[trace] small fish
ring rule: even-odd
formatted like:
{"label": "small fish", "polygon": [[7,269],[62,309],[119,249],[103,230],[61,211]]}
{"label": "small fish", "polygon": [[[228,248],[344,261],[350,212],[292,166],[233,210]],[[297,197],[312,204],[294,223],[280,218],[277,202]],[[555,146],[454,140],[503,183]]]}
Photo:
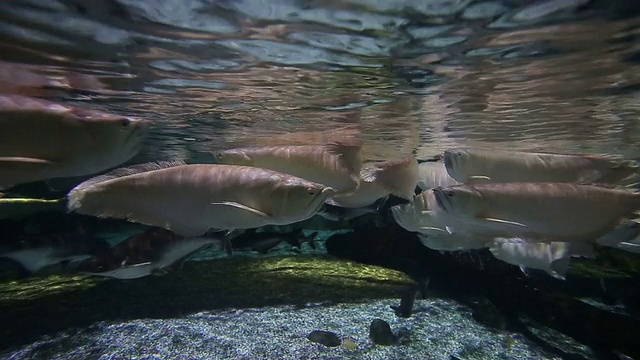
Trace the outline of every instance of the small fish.
{"label": "small fish", "polygon": [[356,191],[350,194],[340,195],[336,195],[330,198],[327,202],[331,205],[349,208],[361,208],[366,207],[374,203],[379,199],[387,196],[391,194],[407,200],[411,200],[415,192],[416,185],[418,181],[418,163],[414,156],[409,157],[409,158],[397,161],[391,161],[369,164],[364,167],[360,173],[360,184]]}
{"label": "small fish", "polygon": [[485,183],[487,184],[459,185],[445,188],[439,187],[433,190],[438,207],[458,223],[449,225],[454,228],[461,223],[466,229],[476,233],[493,234],[498,237],[514,237],[525,238],[531,241],[553,242],[594,241],[608,233],[628,218],[636,217],[635,213],[640,209],[640,194],[626,190],[614,189],[597,186],[566,183]]}
{"label": "small fish", "polygon": [[361,150],[360,145],[341,143],[330,143],[322,145],[292,145],[239,148],[226,150],[215,153],[215,160],[221,164],[251,166],[277,171],[295,176],[334,188],[339,193],[350,193],[356,190],[360,182],[360,171],[362,167]]}
{"label": "small fish", "polygon": [[74,255],[65,254],[63,251],[48,246],[35,248],[25,249],[0,253],[0,258],[8,258],[20,264],[24,269],[30,273],[34,273],[46,267],[66,263],[80,262],[92,257],[86,254]]}
{"label": "small fish", "polygon": [[306,237],[301,230],[289,233],[271,232],[246,232],[234,238],[230,241],[231,248],[227,249],[228,255],[231,255],[231,250],[252,250],[264,254],[268,252],[269,250],[283,242],[286,242],[295,247],[299,248],[303,243],[308,242],[314,249],[313,241],[318,232],[315,232]]}
{"label": "small fish", "polygon": [[625,160],[618,156],[606,155],[578,155],[526,152],[507,150],[458,149],[444,151],[443,157],[446,168],[450,176],[459,182],[468,184],[488,182],[561,182],[604,183],[626,185],[630,186],[637,182],[640,165],[637,161]]}
{"label": "small fish", "polygon": [[429,161],[418,164],[418,174],[419,180],[417,185],[420,189],[425,190],[441,186],[450,186],[459,184],[460,183],[450,176],[443,162],[435,162]]}
{"label": "small fish", "polygon": [[162,275],[166,273],[166,269],[178,262],[178,261],[183,260],[204,248],[218,241],[217,239],[205,238],[189,238],[171,242],[161,250],[156,259],[149,261],[128,265],[126,263],[117,268],[100,272],[85,272],[86,274],[105,277],[121,279],[134,279],[144,277],[150,275]]}
{"label": "small fish", "polygon": [[308,219],[314,215],[323,204],[327,197],[336,192],[333,188],[289,175],[261,168],[230,165],[199,164],[187,165],[182,162],[162,162],[143,164],[118,170],[89,180],[72,189],[68,196],[68,209],[82,214],[103,217],[119,218],[148,225],[161,227],[185,236],[201,236],[210,229],[229,230],[255,228],[267,225],[284,225]]}
{"label": "small fish", "polygon": [[57,178],[89,175],[114,167],[129,160],[140,151],[148,122],[139,119],[88,109],[63,105],[45,100],[15,95],[0,95],[0,188],[10,187],[18,184]]}
{"label": "small fish", "polygon": [[517,238],[496,238],[492,243],[489,248],[494,257],[507,263],[518,266],[526,275],[526,269],[530,268],[542,270],[554,277],[558,279],[564,280],[569,267],[570,257],[594,257],[592,244],[582,243],[552,242],[546,243],[539,243],[529,242],[523,239]]}

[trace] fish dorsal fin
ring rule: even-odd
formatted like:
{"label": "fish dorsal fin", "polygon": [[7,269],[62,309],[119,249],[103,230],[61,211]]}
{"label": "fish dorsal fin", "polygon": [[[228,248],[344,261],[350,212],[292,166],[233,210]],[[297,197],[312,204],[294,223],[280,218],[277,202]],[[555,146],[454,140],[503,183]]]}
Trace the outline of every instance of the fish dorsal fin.
{"label": "fish dorsal fin", "polygon": [[169,168],[179,166],[186,165],[185,161],[160,161],[158,162],[153,162],[133,165],[129,167],[119,168],[105,174],[94,177],[76,186],[75,191],[81,191],[99,183],[114,179],[147,172]]}

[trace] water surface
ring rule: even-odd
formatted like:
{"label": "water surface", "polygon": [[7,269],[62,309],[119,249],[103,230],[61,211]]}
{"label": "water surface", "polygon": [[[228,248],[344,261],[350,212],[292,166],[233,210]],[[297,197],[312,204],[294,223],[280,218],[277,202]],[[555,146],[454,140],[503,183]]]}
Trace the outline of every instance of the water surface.
{"label": "water surface", "polygon": [[533,0],[476,1],[468,0],[337,1],[255,0],[119,0],[91,2],[76,0],[25,0],[0,2],[0,84],[5,90],[149,118],[155,124],[143,152],[133,162],[164,159],[211,163],[210,151],[247,144],[312,143],[362,133],[365,157],[370,160],[401,157],[415,151],[420,158],[430,158],[446,148],[461,146],[488,146],[555,151],[620,153],[633,158],[640,157],[640,73],[639,10],[633,1]]}

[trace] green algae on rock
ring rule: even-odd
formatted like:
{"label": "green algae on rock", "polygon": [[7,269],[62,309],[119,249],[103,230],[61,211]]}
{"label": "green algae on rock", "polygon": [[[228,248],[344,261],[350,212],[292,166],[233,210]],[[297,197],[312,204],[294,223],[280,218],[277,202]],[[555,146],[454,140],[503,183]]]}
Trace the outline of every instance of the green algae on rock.
{"label": "green algae on rock", "polygon": [[398,271],[322,256],[277,256],[260,258],[235,256],[211,261],[187,261],[182,268],[163,276],[150,276],[133,280],[107,280],[75,275],[57,275],[0,283],[0,322],[15,325],[0,331],[0,349],[35,340],[40,336],[69,328],[87,326],[99,321],[110,321],[145,318],[165,318],[212,309],[272,306],[285,304],[300,305],[318,302],[360,302],[369,299],[393,298],[398,296],[398,290],[413,282],[408,276]]}
{"label": "green algae on rock", "polygon": [[42,199],[20,198],[15,198],[1,197],[0,195],[0,219],[9,219],[18,220],[26,218],[37,213],[44,212],[58,211],[61,212],[65,211],[65,198],[57,199]]}

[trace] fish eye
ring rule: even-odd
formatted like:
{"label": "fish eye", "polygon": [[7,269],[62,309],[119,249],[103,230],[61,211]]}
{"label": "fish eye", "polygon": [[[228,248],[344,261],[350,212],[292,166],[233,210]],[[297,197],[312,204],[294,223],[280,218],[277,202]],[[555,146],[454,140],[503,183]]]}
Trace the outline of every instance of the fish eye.
{"label": "fish eye", "polygon": [[131,120],[127,118],[125,118],[121,120],[120,121],[121,126],[126,127],[130,125],[131,124]]}
{"label": "fish eye", "polygon": [[317,193],[317,191],[316,190],[312,188],[308,188],[307,191],[308,194],[311,195],[316,195]]}
{"label": "fish eye", "polygon": [[454,192],[450,191],[446,191],[448,192],[445,192],[446,196],[450,197],[454,197]]}

